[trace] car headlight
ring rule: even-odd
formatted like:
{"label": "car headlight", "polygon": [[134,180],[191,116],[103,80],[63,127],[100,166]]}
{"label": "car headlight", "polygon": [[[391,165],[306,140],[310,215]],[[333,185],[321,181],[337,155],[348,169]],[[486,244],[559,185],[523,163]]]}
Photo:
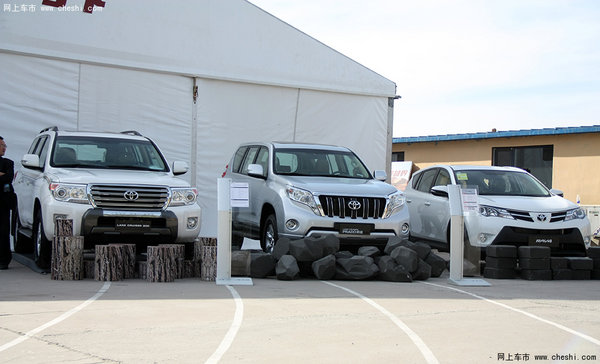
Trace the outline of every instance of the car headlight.
{"label": "car headlight", "polygon": [[576,219],[584,219],[586,216],[586,212],[581,208],[577,208],[575,209],[574,209],[567,211],[565,218],[565,221],[568,221]]}
{"label": "car headlight", "polygon": [[503,218],[514,219],[514,218],[507,210],[500,208],[492,207],[490,206],[480,205],[479,209],[479,213],[483,216],[488,217],[499,217]]}
{"label": "car headlight", "polygon": [[383,216],[384,219],[389,217],[401,209],[405,202],[405,196],[400,190],[391,194],[387,198],[387,204]]}
{"label": "car headlight", "polygon": [[190,205],[196,203],[197,199],[197,189],[189,187],[185,188],[171,188],[171,199],[170,206],[179,206]]}
{"label": "car headlight", "polygon": [[87,186],[85,185],[72,184],[58,183],[50,183],[49,188],[53,197],[58,201],[65,202],[85,204],[89,204],[90,202],[87,193]]}
{"label": "car headlight", "polygon": [[291,200],[305,205],[311,208],[312,211],[317,215],[321,215],[320,213],[314,197],[312,193],[306,190],[301,189],[291,186],[287,186],[286,191],[287,195]]}

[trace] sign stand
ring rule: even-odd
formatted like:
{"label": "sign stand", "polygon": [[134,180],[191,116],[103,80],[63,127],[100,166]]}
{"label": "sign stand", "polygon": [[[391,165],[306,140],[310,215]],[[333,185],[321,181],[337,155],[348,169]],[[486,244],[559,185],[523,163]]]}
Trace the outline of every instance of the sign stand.
{"label": "sign stand", "polygon": [[464,221],[463,210],[460,186],[456,185],[448,185],[448,194],[450,206],[451,219],[450,250],[450,275],[449,282],[454,285],[461,286],[491,286],[488,282],[482,279],[472,278],[467,279],[463,277],[464,237]]}
{"label": "sign stand", "polygon": [[217,178],[218,206],[218,223],[217,246],[217,262],[216,285],[253,285],[252,279],[245,277],[231,277],[231,225],[232,221],[231,200],[231,179],[227,178]]}

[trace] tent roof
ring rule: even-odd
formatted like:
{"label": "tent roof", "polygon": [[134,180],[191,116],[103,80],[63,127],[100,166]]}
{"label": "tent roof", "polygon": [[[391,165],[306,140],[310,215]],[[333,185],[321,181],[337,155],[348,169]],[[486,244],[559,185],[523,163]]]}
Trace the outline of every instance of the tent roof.
{"label": "tent roof", "polygon": [[67,0],[67,8],[43,7],[40,0],[38,5],[28,5],[26,11],[14,4],[11,11],[0,12],[0,50],[87,63],[157,71],[198,77],[365,95],[395,97],[396,84],[244,0],[205,0],[201,1],[173,0],[167,2],[158,0],[105,0],[105,7],[96,9],[91,13],[82,12],[85,0]]}

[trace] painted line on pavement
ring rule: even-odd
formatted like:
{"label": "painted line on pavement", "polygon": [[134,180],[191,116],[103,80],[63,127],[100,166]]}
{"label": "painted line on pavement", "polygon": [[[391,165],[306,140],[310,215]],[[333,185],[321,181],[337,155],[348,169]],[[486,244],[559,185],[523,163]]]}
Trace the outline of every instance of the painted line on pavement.
{"label": "painted line on pavement", "polygon": [[43,325],[42,325],[7,343],[1,346],[0,347],[0,352],[8,349],[32,337],[38,333],[52,326],[61,322],[74,314],[78,312],[87,306],[92,303],[100,297],[108,290],[110,286],[110,282],[105,282],[101,289],[93,296],[84,302]]}
{"label": "painted line on pavement", "polygon": [[227,287],[233,297],[236,307],[233,321],[229,329],[218,348],[216,350],[207,360],[205,363],[218,363],[222,357],[229,348],[233,342],[238,331],[241,326],[243,319],[243,311],[244,313],[243,301],[237,291],[231,286],[227,285]]}
{"label": "painted line on pavement", "polygon": [[378,310],[386,316],[410,338],[420,351],[428,364],[440,363],[431,350],[427,346],[419,336],[397,317],[383,307],[367,297],[359,293],[345,287],[326,281],[321,282],[343,290],[360,298]]}
{"label": "painted line on pavement", "polygon": [[428,282],[420,282],[420,283],[451,290],[474,297],[499,306],[504,308],[524,315],[531,318],[558,328],[569,333],[577,336],[596,345],[600,346],[600,340],[596,339],[592,337],[574,330],[562,325],[546,319],[540,317],[520,309],[514,308],[505,304],[492,300],[476,294],[453,287],[436,284]]}

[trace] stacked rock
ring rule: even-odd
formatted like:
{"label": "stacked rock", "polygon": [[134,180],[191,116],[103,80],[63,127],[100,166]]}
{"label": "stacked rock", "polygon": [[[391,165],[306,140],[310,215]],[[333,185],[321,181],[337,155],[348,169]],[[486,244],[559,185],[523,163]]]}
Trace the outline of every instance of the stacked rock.
{"label": "stacked rock", "polygon": [[377,246],[361,246],[356,254],[346,251],[340,251],[340,240],[333,235],[322,235],[296,240],[290,240],[286,238],[279,238],[271,254],[260,252],[252,252],[251,277],[262,278],[273,275],[282,280],[293,280],[303,276],[313,276],[318,279],[325,280],[366,280],[375,279],[398,282],[411,282],[415,280],[425,280],[431,277],[439,277],[447,267],[446,261],[431,251],[430,246],[422,242],[414,242],[396,237],[390,238],[382,252]]}

